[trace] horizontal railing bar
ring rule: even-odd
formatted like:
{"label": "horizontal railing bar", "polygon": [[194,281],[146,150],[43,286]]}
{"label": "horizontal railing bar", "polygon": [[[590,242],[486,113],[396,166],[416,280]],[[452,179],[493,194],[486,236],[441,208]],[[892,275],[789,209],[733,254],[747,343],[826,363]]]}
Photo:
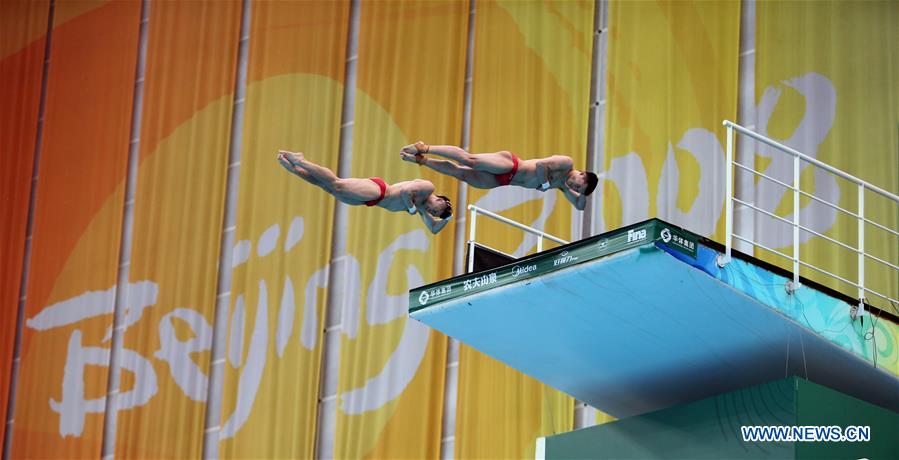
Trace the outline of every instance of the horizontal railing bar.
{"label": "horizontal railing bar", "polygon": [[764,210],[744,201],[734,197],[733,200],[738,203],[756,210],[762,213],[779,220],[791,226],[795,226],[794,222],[790,221],[786,219]]}
{"label": "horizontal railing bar", "polygon": [[[731,239],[735,238],[751,245],[782,257],[793,262],[793,278],[798,276],[799,267],[805,267],[858,289],[860,298],[868,293],[891,302],[894,310],[899,310],[896,306],[898,300],[864,286],[864,262],[865,258],[875,261],[895,271],[899,271],[899,263],[890,262],[864,251],[865,222],[898,238],[899,229],[893,229],[865,217],[863,211],[863,203],[865,188],[899,204],[899,195],[885,190],[772,139],[752,131],[729,120],[724,120],[723,124],[728,128],[728,187],[732,173],[731,165],[779,185],[794,192],[793,220],[789,220],[736,197],[728,188],[727,215],[728,220],[727,251],[730,255]],[[730,227],[733,203],[747,207],[793,227],[793,242],[794,252],[791,256],[735,233]],[[736,161],[731,156],[731,138],[733,130],[793,157],[793,185],[789,184]],[[859,259],[859,268],[858,283],[801,260],[798,251],[798,234],[800,230],[824,239],[858,255]],[[859,226],[858,247],[854,247],[810,228],[800,225],[797,213],[800,212],[799,196],[803,196],[843,213],[855,219]],[[799,172],[802,167],[800,160],[859,186],[859,206],[856,212],[843,208],[837,203],[833,203],[800,189],[799,184]]]}
{"label": "horizontal railing bar", "polygon": [[890,233],[891,233],[896,236],[899,237],[899,232],[895,231],[884,226],[878,223],[865,218],[866,219],[863,219],[865,222],[875,226]]}
{"label": "horizontal railing bar", "polygon": [[[804,226],[800,225],[799,228],[804,231],[811,233],[815,235],[847,249],[857,254],[862,252],[855,248],[854,248],[832,238]],[[780,217],[737,198],[733,198],[734,201],[740,204],[751,208],[783,222],[789,225],[794,226],[793,222]],[[866,256],[891,267],[899,271],[899,267],[870,254],[862,253]],[[741,240],[746,241],[745,239],[741,238]],[[792,259],[792,257],[788,257],[787,258]]]}
{"label": "horizontal railing bar", "polygon": [[[861,217],[857,213],[853,212],[810,194],[802,190],[797,190],[799,193],[811,199],[844,213],[857,219]],[[791,190],[796,190],[796,189],[792,186],[737,162],[733,162],[734,165],[740,168],[783,186]],[[899,237],[899,232],[891,229],[864,217],[865,222],[875,226],[896,236]]]}
{"label": "horizontal railing bar", "polygon": [[834,274],[827,271],[818,267],[803,261],[799,260],[799,264],[830,276],[834,278],[844,282],[854,287],[858,288],[862,287],[856,283]]}
{"label": "horizontal railing bar", "polygon": [[889,192],[829,165],[780,143],[756,133],[728,120],[724,120],[723,125],[731,127],[741,133],[777,149],[790,154],[836,175],[875,192],[899,204],[899,196]]}
{"label": "horizontal railing bar", "polygon": [[[862,252],[859,250],[818,232],[801,225],[798,227],[802,230],[823,238],[831,242],[841,246],[857,254]],[[751,208],[783,222],[793,227],[794,223],[788,220],[769,212],[759,208],[742,200],[733,197],[734,201],[740,204]],[[889,265],[892,265],[887,262],[881,261]],[[873,258],[873,256],[866,254],[867,255]]]}
{"label": "horizontal railing bar", "polygon": [[811,233],[817,236],[825,239],[831,242],[841,246],[857,254],[862,253],[862,251],[834,239],[818,232],[808,228],[801,225],[800,224],[799,228],[804,231]]}
{"label": "horizontal railing bar", "polygon": [[469,205],[468,210],[475,210],[479,215],[482,214],[517,228],[535,235],[541,235],[560,244],[568,244],[568,241],[563,240],[552,235],[546,233],[542,231],[525,225],[499,215],[487,210],[474,205]]}
{"label": "horizontal railing bar", "polygon": [[863,253],[865,256],[892,268],[895,270],[899,271],[899,266],[893,264],[877,257],[867,253]]}
{"label": "horizontal railing bar", "polygon": [[851,216],[857,219],[860,218],[858,214],[840,207],[806,192],[799,190],[798,192],[803,195],[811,199],[819,202],[828,206]]}
{"label": "horizontal railing bar", "polygon": [[760,243],[757,243],[741,236],[735,233],[732,236],[743,241],[771,252],[781,256],[787,259],[792,260],[792,256],[787,255],[778,251],[768,247]]}
{"label": "horizontal railing bar", "polygon": [[787,188],[791,190],[795,190],[796,188],[786,183],[767,175],[735,161],[734,160],[734,165],[740,168],[759,176],[769,180]]}
{"label": "horizontal railing bar", "polygon": [[[899,300],[895,299],[892,298],[873,290],[868,288],[864,288],[863,287],[864,291],[869,292],[876,295],[877,296],[889,301],[895,304],[899,304]],[[896,310],[896,306],[894,304],[892,309]],[[899,310],[896,311],[899,312]]]}
{"label": "horizontal railing bar", "polygon": [[[858,284],[810,264],[800,260],[799,264],[819,272],[825,274],[856,288],[860,287]],[[759,243],[757,243],[734,233],[732,236],[754,246],[761,248],[785,258],[792,260],[792,257]],[[872,293],[886,300],[899,304],[899,300],[894,299],[866,287],[862,287],[867,292]]]}

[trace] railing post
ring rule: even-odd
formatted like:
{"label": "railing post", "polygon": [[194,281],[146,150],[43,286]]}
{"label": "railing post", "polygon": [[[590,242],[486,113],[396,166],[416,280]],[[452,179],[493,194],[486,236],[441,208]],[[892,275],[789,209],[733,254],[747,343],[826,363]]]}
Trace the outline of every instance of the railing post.
{"label": "railing post", "polygon": [[537,251],[538,253],[542,251],[543,249],[543,239],[544,237],[542,233],[537,235]]}
{"label": "railing post", "polygon": [[865,185],[862,183],[858,185],[858,247],[859,253],[857,254],[858,260],[858,295],[860,306],[861,307],[864,301],[865,295],[865,242],[864,235],[865,231],[864,208],[864,203]]}
{"label": "railing post", "polygon": [[788,292],[792,293],[800,288],[799,278],[800,274],[800,241],[799,237],[800,225],[800,179],[801,173],[800,168],[801,164],[799,155],[793,155],[794,159],[793,164],[793,208],[794,212],[793,225],[793,279],[791,285],[787,287]]}
{"label": "railing post", "polygon": [[470,233],[468,245],[468,254],[467,273],[473,272],[474,266],[474,249],[476,226],[477,209],[473,207],[470,207]]}
{"label": "railing post", "polygon": [[725,240],[726,252],[725,259],[719,262],[719,266],[723,266],[730,262],[731,258],[733,239],[734,216],[733,215],[733,185],[734,141],[734,127],[725,121],[726,129],[726,217]]}

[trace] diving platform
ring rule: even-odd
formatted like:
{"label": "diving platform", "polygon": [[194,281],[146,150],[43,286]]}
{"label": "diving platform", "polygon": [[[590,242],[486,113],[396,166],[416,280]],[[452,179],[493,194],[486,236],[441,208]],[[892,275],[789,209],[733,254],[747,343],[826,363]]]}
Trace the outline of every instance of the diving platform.
{"label": "diving platform", "polygon": [[[723,268],[717,263],[725,253],[723,246],[656,218],[499,265],[414,289],[409,294],[409,316],[532,377],[618,418],[643,414],[795,376],[899,413],[899,327],[894,316],[884,312],[874,330],[871,315],[855,317],[853,300],[803,278],[801,290],[784,289],[792,281],[791,274],[735,250]],[[886,356],[875,355],[875,348],[892,351]]]}

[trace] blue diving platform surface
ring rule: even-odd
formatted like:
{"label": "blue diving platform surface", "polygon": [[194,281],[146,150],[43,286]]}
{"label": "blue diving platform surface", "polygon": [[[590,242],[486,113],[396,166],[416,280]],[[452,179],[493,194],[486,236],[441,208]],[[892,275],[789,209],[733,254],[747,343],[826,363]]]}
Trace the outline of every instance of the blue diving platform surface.
{"label": "blue diving platform surface", "polygon": [[532,377],[618,418],[642,414],[780,379],[796,376],[899,413],[899,327],[894,316],[884,313],[877,322],[851,318],[852,299],[803,279],[803,287],[789,295],[785,287],[790,275],[749,256],[737,253],[722,269],[715,263],[722,246],[660,220],[653,219],[519,259],[504,265],[412,289],[409,301],[409,316]]}

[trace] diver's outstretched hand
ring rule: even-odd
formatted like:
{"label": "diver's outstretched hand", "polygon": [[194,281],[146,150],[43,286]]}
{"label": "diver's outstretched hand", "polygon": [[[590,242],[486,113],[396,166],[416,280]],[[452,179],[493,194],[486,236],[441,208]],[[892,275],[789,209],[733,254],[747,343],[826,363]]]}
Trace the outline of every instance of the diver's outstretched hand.
{"label": "diver's outstretched hand", "polygon": [[290,152],[283,151],[279,151],[276,157],[277,160],[282,167],[291,173],[299,175],[300,174],[296,171],[300,168],[290,161],[289,156],[285,154],[290,153]]}
{"label": "diver's outstretched hand", "polygon": [[305,159],[303,152],[294,152],[283,150],[279,150],[278,157],[280,162],[282,158],[289,163],[295,166],[301,166],[301,164]]}

